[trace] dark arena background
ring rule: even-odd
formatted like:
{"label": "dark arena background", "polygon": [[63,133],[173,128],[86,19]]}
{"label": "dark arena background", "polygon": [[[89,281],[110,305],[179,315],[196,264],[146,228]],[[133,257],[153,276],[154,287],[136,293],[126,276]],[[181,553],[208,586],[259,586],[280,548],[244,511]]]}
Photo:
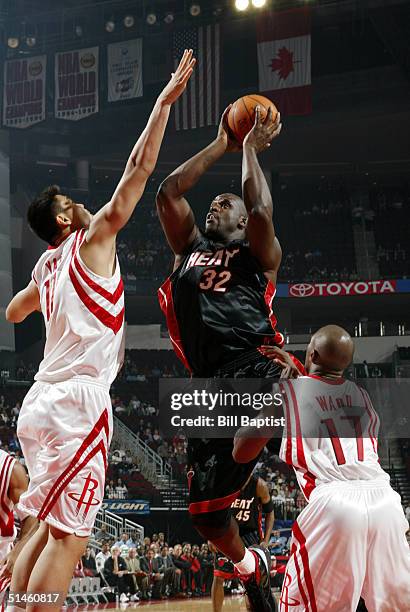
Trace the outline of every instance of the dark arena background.
{"label": "dark arena background", "polygon": [[[273,198],[275,228],[283,253],[273,306],[286,349],[302,359],[311,334],[328,322],[343,326],[355,340],[355,355],[346,375],[353,379],[410,379],[410,35],[410,2],[402,0],[237,0],[0,0],[2,119],[0,133],[0,312],[0,447],[25,464],[16,431],[20,408],[42,358],[45,336],[42,316],[37,312],[17,326],[5,320],[5,308],[13,296],[27,285],[35,262],[47,246],[29,230],[26,220],[28,206],[38,192],[51,183],[94,212],[111,199],[133,145],[144,128],[155,99],[165,85],[185,45],[193,48],[197,61],[195,79],[172,110],[156,167],[130,221],[116,239],[125,292],[125,362],[111,388],[114,428],[106,480],[105,499],[84,557],[76,568],[66,605],[132,608],[150,604],[159,610],[212,610],[213,556],[191,523],[187,509],[186,436],[182,428],[169,438],[161,431],[158,390],[161,379],[189,376],[174,352],[156,293],[171,271],[174,259],[164,238],[155,205],[157,189],[168,174],[215,138],[223,109],[243,95],[259,93],[271,99],[281,112],[282,134],[258,157]],[[291,469],[266,448],[254,471],[267,482],[274,503],[275,523],[269,548],[277,563],[271,581],[278,597],[289,557],[292,523],[307,504]],[[241,153],[227,153],[208,170],[188,196],[200,227],[215,195],[226,192],[241,193]],[[402,438],[380,437],[380,461],[410,518],[410,441],[406,432]],[[97,557],[104,543],[119,545],[126,563],[133,547],[142,569],[149,549],[153,551],[157,578],[126,581],[112,574]],[[243,590],[236,580],[225,581],[225,609],[246,610]],[[172,572],[161,569],[161,552],[165,541],[173,550]]]}

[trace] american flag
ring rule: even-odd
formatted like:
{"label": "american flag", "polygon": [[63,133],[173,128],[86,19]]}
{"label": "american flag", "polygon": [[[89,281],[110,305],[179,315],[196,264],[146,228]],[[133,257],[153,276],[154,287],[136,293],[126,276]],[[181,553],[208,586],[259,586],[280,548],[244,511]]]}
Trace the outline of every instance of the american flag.
{"label": "american flag", "polygon": [[173,40],[173,52],[174,68],[176,68],[183,54],[184,49],[193,49],[193,53],[197,60],[196,66],[184,93],[175,103],[175,124],[176,130],[183,130],[219,124],[220,102],[220,25],[216,24],[180,30],[174,33]]}

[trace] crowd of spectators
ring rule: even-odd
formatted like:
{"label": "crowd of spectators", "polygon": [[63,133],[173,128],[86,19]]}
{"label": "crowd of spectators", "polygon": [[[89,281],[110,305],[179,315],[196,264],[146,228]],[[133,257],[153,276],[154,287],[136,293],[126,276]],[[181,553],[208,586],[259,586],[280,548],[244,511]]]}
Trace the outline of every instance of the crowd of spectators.
{"label": "crowd of spectators", "polygon": [[89,545],[76,570],[75,576],[100,576],[102,583],[116,590],[121,602],[178,597],[194,597],[209,596],[213,577],[213,556],[205,542],[201,546],[185,542],[168,545],[164,533],[155,534],[140,541],[137,533],[122,532],[116,540],[109,534],[104,523],[94,535],[93,546]]}

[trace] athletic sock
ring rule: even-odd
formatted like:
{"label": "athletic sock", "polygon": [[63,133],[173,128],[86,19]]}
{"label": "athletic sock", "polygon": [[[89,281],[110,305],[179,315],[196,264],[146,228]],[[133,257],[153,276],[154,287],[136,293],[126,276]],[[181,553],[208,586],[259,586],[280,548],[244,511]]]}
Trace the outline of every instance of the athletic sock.
{"label": "athletic sock", "polygon": [[256,566],[255,558],[253,553],[249,549],[245,548],[245,554],[243,558],[240,562],[234,564],[235,568],[237,569],[240,574],[245,575],[251,574],[255,572]]}

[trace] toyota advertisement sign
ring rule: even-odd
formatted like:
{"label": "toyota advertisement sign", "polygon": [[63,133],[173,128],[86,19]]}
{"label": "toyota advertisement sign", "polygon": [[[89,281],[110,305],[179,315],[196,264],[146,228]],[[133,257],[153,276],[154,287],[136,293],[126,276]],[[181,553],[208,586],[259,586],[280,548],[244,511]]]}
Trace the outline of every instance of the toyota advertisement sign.
{"label": "toyota advertisement sign", "polygon": [[285,284],[278,284],[277,289],[277,296],[282,298],[287,297],[299,298],[320,297],[356,296],[371,295],[375,295],[399,293],[406,293],[410,292],[410,280],[404,279],[399,280],[379,280],[331,282],[330,283],[316,282],[309,283],[305,282]]}

